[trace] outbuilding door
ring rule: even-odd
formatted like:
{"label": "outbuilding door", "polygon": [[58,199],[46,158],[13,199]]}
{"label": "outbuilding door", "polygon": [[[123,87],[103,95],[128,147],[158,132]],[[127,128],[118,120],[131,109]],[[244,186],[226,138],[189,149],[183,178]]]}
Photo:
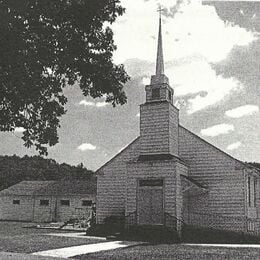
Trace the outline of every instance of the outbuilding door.
{"label": "outbuilding door", "polygon": [[143,225],[156,225],[163,224],[163,180],[161,179],[152,179],[150,180],[139,180],[138,190],[137,203],[137,208],[138,224]]}

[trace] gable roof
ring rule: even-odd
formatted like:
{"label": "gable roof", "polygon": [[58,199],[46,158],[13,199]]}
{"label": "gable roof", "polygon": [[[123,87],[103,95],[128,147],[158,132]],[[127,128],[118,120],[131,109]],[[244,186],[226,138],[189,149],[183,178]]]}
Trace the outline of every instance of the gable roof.
{"label": "gable roof", "polygon": [[203,142],[217,150],[226,156],[235,161],[242,166],[247,169],[253,169],[259,173],[260,175],[260,169],[249,163],[245,162],[242,161],[233,157],[229,154],[212,144],[207,141],[194,133],[189,130],[181,125],[178,126],[180,127],[191,134],[198,139]]}
{"label": "gable roof", "polygon": [[244,166],[248,166],[245,163],[233,157],[229,154],[212,144],[207,141],[194,133],[189,130],[181,125],[178,126],[188,132],[201,141],[212,147],[220,152],[231,159],[235,160],[238,163]]}
{"label": "gable roof", "polygon": [[[179,128],[181,128],[188,132],[201,141],[212,147],[220,152],[231,159],[235,161],[243,167],[246,168],[253,168],[259,172],[260,175],[260,170],[254,166],[239,160],[233,157],[229,154],[212,144],[207,141],[189,130],[181,125],[179,123]],[[135,139],[122,150],[113,157],[103,165],[94,172],[97,173],[98,173],[106,166],[121,154],[126,150],[133,144],[137,141],[139,140],[140,136],[139,136]],[[184,161],[183,161],[181,157],[179,159],[187,165],[188,164]]]}
{"label": "gable roof", "polygon": [[98,173],[106,166],[111,162],[125,151],[133,144],[138,140],[139,140],[140,136],[139,136],[136,138],[123,149],[114,156],[108,161],[95,171],[95,173]]}
{"label": "gable roof", "polygon": [[16,195],[25,196],[50,195],[48,196],[55,195],[76,195],[91,194],[96,195],[96,178],[92,178],[88,180],[72,180],[50,181],[23,181],[1,191],[0,192],[0,196]]}

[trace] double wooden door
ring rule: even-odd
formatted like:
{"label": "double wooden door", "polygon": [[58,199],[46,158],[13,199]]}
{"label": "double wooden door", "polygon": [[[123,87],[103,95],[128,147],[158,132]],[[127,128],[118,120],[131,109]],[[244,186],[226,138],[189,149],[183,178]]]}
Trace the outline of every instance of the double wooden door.
{"label": "double wooden door", "polygon": [[143,225],[154,225],[163,224],[163,187],[151,187],[147,186],[149,187],[139,187],[138,191],[137,202],[137,208],[138,224]]}

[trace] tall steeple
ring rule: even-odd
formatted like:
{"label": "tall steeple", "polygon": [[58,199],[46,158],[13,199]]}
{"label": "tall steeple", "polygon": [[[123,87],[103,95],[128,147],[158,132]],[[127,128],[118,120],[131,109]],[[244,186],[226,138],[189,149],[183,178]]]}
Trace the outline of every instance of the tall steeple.
{"label": "tall steeple", "polygon": [[[140,156],[146,156],[162,154],[173,155],[178,156],[178,140],[179,111],[173,104],[173,89],[170,87],[168,78],[164,73],[164,65],[162,39],[162,24],[161,13],[159,19],[158,45],[157,48],[156,71],[155,75],[152,75],[150,85],[145,85],[146,99],[145,103],[140,106],[140,135],[141,139],[140,152]],[[160,7],[159,12],[163,11]]]}
{"label": "tall steeple", "polygon": [[160,84],[169,84],[169,80],[168,80],[167,76],[164,75],[164,62],[163,53],[162,34],[162,24],[161,13],[163,9],[162,10],[161,7],[158,9],[159,15],[159,25],[158,38],[157,49],[156,68],[156,73],[151,78],[151,85]]}
{"label": "tall steeple", "polygon": [[162,39],[161,22],[161,13],[160,11],[159,22],[159,26],[158,39],[157,52],[156,69],[156,75],[159,75],[164,74],[164,65],[163,52]]}

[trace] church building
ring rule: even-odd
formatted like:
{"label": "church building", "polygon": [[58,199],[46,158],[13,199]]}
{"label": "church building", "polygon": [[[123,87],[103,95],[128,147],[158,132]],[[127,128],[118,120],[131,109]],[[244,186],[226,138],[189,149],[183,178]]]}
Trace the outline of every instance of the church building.
{"label": "church building", "polygon": [[161,19],[160,17],[159,25],[156,72],[151,78],[150,85],[145,86],[146,98],[145,103],[140,105],[140,135],[124,149],[103,166],[97,170],[97,223],[104,223],[105,219],[112,216],[124,218],[126,225],[154,225],[171,226],[180,231],[182,223],[198,226],[237,231],[260,231],[260,213],[259,192],[260,174],[258,170],[245,163],[234,158],[201,138],[179,124],[179,110],[173,104],[174,91],[170,86],[168,78],[164,73],[164,64],[162,42]]}

